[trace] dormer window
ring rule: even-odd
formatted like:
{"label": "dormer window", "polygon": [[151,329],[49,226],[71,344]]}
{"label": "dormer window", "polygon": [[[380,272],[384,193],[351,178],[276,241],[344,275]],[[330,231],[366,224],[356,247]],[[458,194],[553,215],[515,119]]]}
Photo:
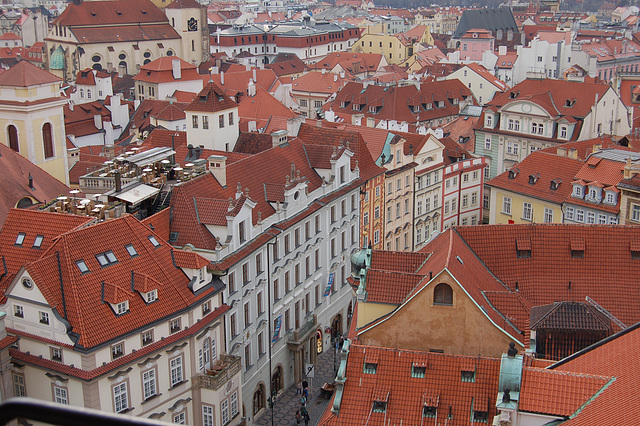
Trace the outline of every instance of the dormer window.
{"label": "dormer window", "polygon": [[562,181],[561,179],[555,179],[550,182],[550,189],[554,191],[557,190],[560,185]]}
{"label": "dormer window", "polygon": [[374,106],[369,106],[369,112],[372,113],[376,113],[377,108]]}
{"label": "dormer window", "polygon": [[364,365],[363,369],[363,373],[370,374],[376,374],[377,368],[377,363],[369,362],[365,362]]}
{"label": "dormer window", "polygon": [[515,178],[518,174],[519,173],[519,169],[515,167],[513,168],[511,168],[508,172],[508,178],[511,179],[515,179]]}
{"label": "dormer window", "polygon": [[485,126],[488,127],[492,127],[493,125],[493,116],[491,115],[486,115],[486,119]]}
{"label": "dormer window", "polygon": [[536,173],[529,176],[529,181],[527,182],[531,185],[535,184],[539,178],[540,177],[539,173]]}
{"label": "dormer window", "polygon": [[157,289],[155,289],[145,293],[144,298],[145,296],[146,303],[150,303],[155,301],[158,297]]}
{"label": "dormer window", "polygon": [[463,370],[461,373],[461,381],[464,382],[475,382],[475,370]]}
{"label": "dormer window", "polygon": [[582,199],[584,195],[583,192],[583,186],[577,183],[576,182],[573,186],[572,197]]}
{"label": "dormer window", "polygon": [[424,378],[426,373],[426,366],[423,364],[415,364],[412,366],[411,377],[416,378]]}
{"label": "dormer window", "polygon": [[372,411],[375,413],[385,413],[386,411],[386,406],[387,402],[385,401],[374,401],[373,404]]}
{"label": "dormer window", "polygon": [[512,91],[511,93],[510,91],[510,96],[508,96],[512,99],[514,99],[518,97],[519,93],[519,91]]}
{"label": "dormer window", "polygon": [[128,300],[116,304],[115,309],[117,315],[121,315],[129,311],[129,304]]}
{"label": "dormer window", "polygon": [[413,105],[413,112],[416,113],[420,112],[420,107],[419,105],[415,105],[414,107]]}
{"label": "dormer window", "polygon": [[608,204],[613,205],[617,204],[617,200],[616,193],[612,191],[606,191],[605,189],[605,194],[606,192],[604,203]]}

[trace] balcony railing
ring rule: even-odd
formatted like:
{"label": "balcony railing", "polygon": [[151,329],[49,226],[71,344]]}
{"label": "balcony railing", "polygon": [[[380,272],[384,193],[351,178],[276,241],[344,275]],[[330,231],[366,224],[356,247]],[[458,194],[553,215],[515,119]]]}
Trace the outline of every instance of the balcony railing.
{"label": "balcony railing", "polygon": [[194,377],[194,382],[198,387],[205,388],[212,390],[217,390],[230,380],[241,370],[241,357],[223,354],[220,358],[221,363],[217,364],[213,369],[207,370],[207,374],[199,374]]}
{"label": "balcony railing", "polygon": [[288,339],[287,344],[291,346],[297,346],[304,343],[308,339],[310,334],[314,333],[317,326],[317,316],[313,314],[306,316],[306,322],[299,328],[295,330],[290,334]]}

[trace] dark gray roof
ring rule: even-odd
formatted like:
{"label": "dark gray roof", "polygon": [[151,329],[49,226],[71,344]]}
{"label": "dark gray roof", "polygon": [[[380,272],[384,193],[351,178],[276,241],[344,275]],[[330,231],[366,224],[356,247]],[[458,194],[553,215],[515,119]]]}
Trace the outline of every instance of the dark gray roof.
{"label": "dark gray roof", "polygon": [[501,29],[504,31],[510,29],[518,33],[518,28],[511,9],[507,7],[501,7],[497,8],[488,8],[469,10],[465,10],[459,22],[455,32],[453,38],[460,38],[470,29],[484,29],[494,31]]}

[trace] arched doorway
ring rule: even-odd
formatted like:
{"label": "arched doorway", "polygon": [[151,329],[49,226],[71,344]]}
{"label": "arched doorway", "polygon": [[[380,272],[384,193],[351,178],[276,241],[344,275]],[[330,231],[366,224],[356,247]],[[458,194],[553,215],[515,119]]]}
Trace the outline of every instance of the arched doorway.
{"label": "arched doorway", "polygon": [[342,335],[343,331],[342,328],[342,318],[341,314],[337,314],[332,321],[331,325],[332,331],[332,336],[338,336]]}
{"label": "arched doorway", "polygon": [[318,354],[322,353],[323,349],[323,339],[322,332],[319,328],[317,331],[316,337],[317,353]]}
{"label": "arched doorway", "polygon": [[254,393],[253,398],[253,412],[254,418],[257,413],[265,407],[265,389],[264,384],[260,383],[257,387]]}
{"label": "arched doorway", "polygon": [[12,149],[17,152],[19,152],[19,146],[17,128],[13,125],[9,125],[7,129],[8,134],[9,146]]}
{"label": "arched doorway", "polygon": [[274,391],[279,392],[284,389],[283,382],[283,370],[281,365],[278,365],[273,373],[271,380],[271,388],[272,392]]}

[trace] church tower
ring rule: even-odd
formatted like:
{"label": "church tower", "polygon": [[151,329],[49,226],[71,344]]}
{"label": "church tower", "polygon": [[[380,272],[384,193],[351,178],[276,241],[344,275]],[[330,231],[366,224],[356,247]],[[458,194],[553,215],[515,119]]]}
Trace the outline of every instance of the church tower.
{"label": "church tower", "polygon": [[194,0],[175,0],[165,7],[164,11],[171,25],[180,36],[182,40],[182,51],[180,57],[190,63],[197,65],[210,59],[210,55],[207,13],[206,8]]}

